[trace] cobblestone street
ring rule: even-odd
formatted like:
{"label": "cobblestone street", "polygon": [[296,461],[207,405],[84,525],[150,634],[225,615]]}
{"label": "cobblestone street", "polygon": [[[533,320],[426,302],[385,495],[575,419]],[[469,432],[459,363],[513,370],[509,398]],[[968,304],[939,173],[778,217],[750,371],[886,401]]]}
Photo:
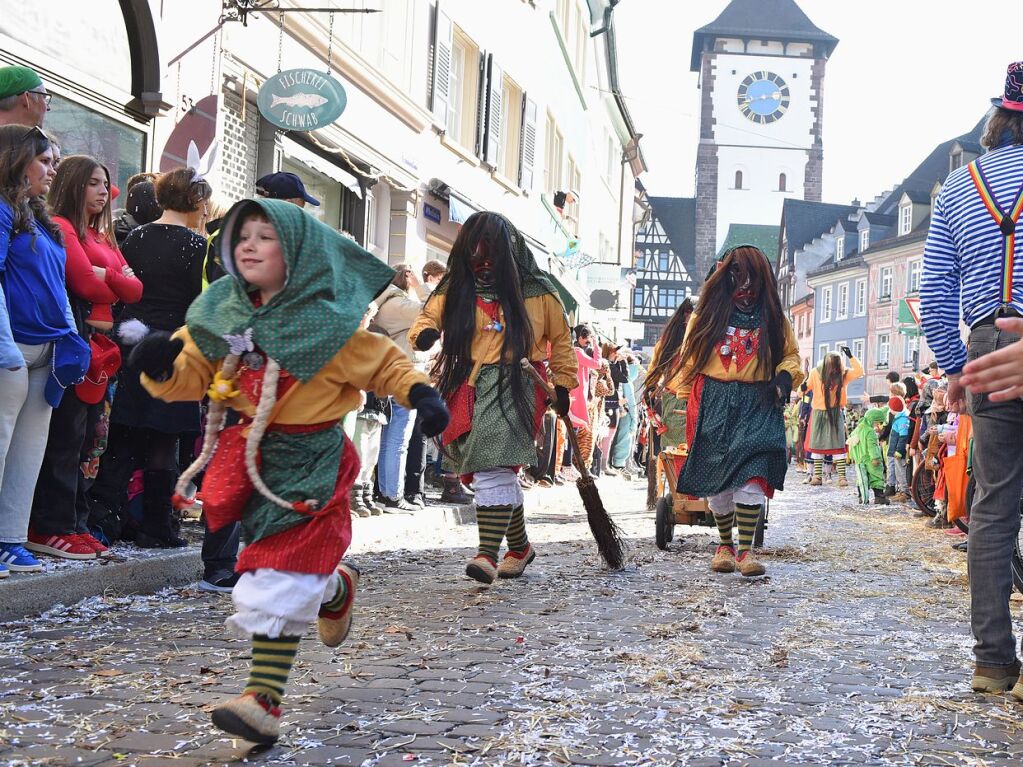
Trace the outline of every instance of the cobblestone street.
{"label": "cobblestone street", "polygon": [[323,648],[312,631],[305,637],[285,700],[282,740],[264,750],[222,737],[207,721],[211,705],[240,691],[247,671],[248,643],[223,633],[231,600],[183,588],[148,597],[98,598],[6,626],[0,641],[0,763],[7,765],[342,765],[749,765],[1019,765],[1023,759],[1023,709],[1004,697],[978,698],[967,691],[971,664],[965,555],[951,549],[949,536],[927,529],[904,507],[854,507],[852,491],[804,487],[793,472],[789,490],[773,501],[764,557],[769,577],[753,580],[710,574],[711,529],[680,527],[668,552],[655,549],[653,513],[644,511],[645,484],[603,480],[601,496],[630,536],[630,565],[620,574],[600,570],[574,486],[527,493],[528,528],[540,554],[523,579],[482,588],[461,574],[475,534],[470,516],[428,508],[414,516],[356,520],[352,558],[364,571],[352,638],[334,653]]}

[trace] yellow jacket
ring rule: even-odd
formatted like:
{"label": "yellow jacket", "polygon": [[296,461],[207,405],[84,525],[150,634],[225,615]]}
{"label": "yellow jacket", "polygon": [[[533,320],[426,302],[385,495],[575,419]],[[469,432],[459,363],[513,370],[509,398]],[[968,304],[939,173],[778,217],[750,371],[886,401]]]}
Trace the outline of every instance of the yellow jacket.
{"label": "yellow jacket", "polygon": [[[812,409],[822,411],[826,409],[823,382],[816,367],[809,373],[808,388],[812,393]],[[850,368],[845,371],[841,388],[838,406],[845,408],[847,404],[847,388],[850,382],[862,376],[864,372],[861,363],[853,356],[850,360]]]}
{"label": "yellow jacket", "polygon": [[[381,396],[393,395],[402,406],[411,408],[407,393],[415,383],[429,384],[427,377],[416,370],[407,355],[389,339],[359,328],[330,361],[309,381],[293,385],[277,402],[270,422],[285,425],[306,425],[338,420],[359,407],[361,399],[360,390],[370,390]],[[211,362],[202,355],[186,328],[181,328],[173,336],[184,340],[184,347],[175,360],[173,377],[164,382],[157,382],[142,373],[141,382],[150,394],[166,401],[194,401],[202,399],[222,361]],[[255,407],[242,393],[227,404],[250,418],[254,415]]]}
{"label": "yellow jacket", "polygon": [[[713,354],[701,373],[708,377],[725,382],[737,381],[751,383],[771,380],[778,372],[785,371],[791,375],[793,390],[804,380],[804,375],[800,367],[800,356],[797,342],[790,323],[785,318],[785,340],[784,357],[773,371],[763,372],[759,370],[759,364],[755,359],[747,364],[740,372],[733,363],[726,370],[717,353]],[[686,383],[691,371],[691,364],[687,363],[677,376],[670,381],[667,388],[681,398],[687,398],[691,389],[691,381]],[[691,332],[698,318],[695,312],[690,318],[687,328],[687,338]],[[768,342],[762,336],[761,342]]]}
{"label": "yellow jacket", "polygon": [[[544,295],[524,299],[526,311],[531,324],[535,341],[528,358],[535,362],[548,359],[548,342],[550,345],[550,365],[553,383],[572,391],[577,385],[577,359],[571,343],[571,333],[561,302],[551,294]],[[474,367],[468,380],[469,385],[474,385],[481,365],[499,363],[503,333],[482,330],[491,321],[486,313],[476,307],[476,330],[471,347]],[[412,325],[408,335],[410,343],[414,349],[417,338],[424,329],[431,328],[441,332],[446,294],[434,294],[427,302],[422,312]],[[499,311],[499,321],[504,322],[503,312]],[[504,360],[509,364],[517,361]]]}

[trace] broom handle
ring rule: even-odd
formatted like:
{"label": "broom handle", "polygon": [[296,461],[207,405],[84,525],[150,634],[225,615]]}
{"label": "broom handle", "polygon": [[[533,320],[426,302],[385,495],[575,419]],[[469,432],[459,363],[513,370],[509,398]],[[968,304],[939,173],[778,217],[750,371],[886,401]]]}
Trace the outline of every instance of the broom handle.
{"label": "broom handle", "polygon": [[[589,470],[583,463],[582,457],[574,427],[567,415],[558,416],[566,426],[567,436],[572,452],[573,463],[583,479],[591,476]],[[543,389],[552,403],[556,403],[556,396],[554,388],[548,381],[543,378],[528,359],[523,358],[520,363],[524,371],[532,377],[537,385]]]}

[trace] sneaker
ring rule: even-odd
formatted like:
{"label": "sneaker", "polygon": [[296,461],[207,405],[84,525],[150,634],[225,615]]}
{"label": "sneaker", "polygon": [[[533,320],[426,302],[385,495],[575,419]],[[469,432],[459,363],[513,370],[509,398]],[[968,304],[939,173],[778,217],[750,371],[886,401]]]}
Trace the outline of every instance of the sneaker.
{"label": "sneaker", "polygon": [[339,611],[330,611],[321,606],[318,615],[317,627],[321,641],[328,647],[335,647],[341,644],[348,636],[352,622],[352,614],[360,573],[355,567],[342,563],[337,567],[337,573],[347,586],[347,595],[345,603]]}
{"label": "sneaker", "polygon": [[573,466],[562,467],[561,474],[564,479],[569,482],[575,482],[580,479],[580,475],[577,469]]}
{"label": "sneaker", "polygon": [[417,493],[412,495],[405,495],[405,501],[410,505],[422,509],[426,508],[426,503],[424,495],[421,493]]}
{"label": "sneaker", "polygon": [[41,553],[60,558],[76,560],[96,559],[97,553],[93,547],[84,542],[78,534],[58,535],[50,535],[40,534],[30,529],[28,533],[28,540],[24,548],[37,553]]}
{"label": "sneaker", "polygon": [[112,554],[108,547],[90,533],[82,533],[77,536],[81,541],[92,548],[98,556],[102,557],[111,556]]}
{"label": "sneaker", "polygon": [[535,549],[528,543],[526,549],[522,551],[508,551],[497,570],[498,577],[506,579],[520,577],[523,573],[525,569],[535,558]]}
{"label": "sneaker", "polygon": [[736,561],[737,568],[742,575],[746,577],[754,577],[766,575],[766,568],[756,557],[752,551],[746,551],[739,556]]}
{"label": "sneaker", "polygon": [[711,562],[711,571],[721,573],[731,573],[735,571],[736,563],[736,556],[734,547],[723,545],[719,545]]}
{"label": "sneaker", "polygon": [[956,537],[961,537],[967,534],[957,526],[953,525],[949,527],[944,529],[943,528],[943,533],[949,536]]}
{"label": "sneaker", "polygon": [[496,578],[498,570],[495,562],[489,557],[483,554],[479,554],[470,560],[466,567],[466,575],[471,578],[485,584],[492,584]]}
{"label": "sneaker", "polygon": [[965,553],[968,551],[968,540],[964,540],[951,545],[952,549]]}
{"label": "sneaker", "polygon": [[10,572],[30,572],[43,570],[42,563],[33,556],[23,545],[14,543],[0,543],[0,564],[5,565]]}
{"label": "sneaker", "polygon": [[242,738],[251,742],[270,745],[279,738],[281,709],[266,696],[248,693],[218,706],[212,712],[211,719],[213,724],[226,733]]}
{"label": "sneaker", "polygon": [[384,496],[384,507],[383,512],[387,514],[394,514],[398,515],[407,514],[411,514],[416,508],[407,503],[404,498],[396,499],[392,499]]}
{"label": "sneaker", "polygon": [[214,593],[231,593],[240,576],[237,572],[230,575],[216,580],[202,579],[197,586],[199,591]]}
{"label": "sneaker", "polygon": [[1008,667],[989,667],[977,664],[971,682],[971,688],[974,692],[995,693],[1000,693],[1019,686],[1021,665],[1018,660]]}
{"label": "sneaker", "polygon": [[8,578],[10,576],[10,572],[4,564],[0,563],[0,579]]}

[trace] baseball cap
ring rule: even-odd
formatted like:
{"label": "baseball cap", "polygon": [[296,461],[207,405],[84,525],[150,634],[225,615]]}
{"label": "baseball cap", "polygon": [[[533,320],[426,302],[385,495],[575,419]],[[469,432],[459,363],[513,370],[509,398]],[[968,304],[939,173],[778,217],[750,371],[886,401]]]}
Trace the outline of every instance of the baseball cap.
{"label": "baseball cap", "polygon": [[40,87],[43,83],[39,75],[33,70],[27,67],[19,66],[0,67],[0,99],[23,93]]}
{"label": "baseball cap", "polygon": [[320,206],[320,201],[309,194],[299,176],[289,172],[279,172],[266,175],[257,180],[256,187],[258,192],[271,199],[290,199],[301,198],[311,205]]}

